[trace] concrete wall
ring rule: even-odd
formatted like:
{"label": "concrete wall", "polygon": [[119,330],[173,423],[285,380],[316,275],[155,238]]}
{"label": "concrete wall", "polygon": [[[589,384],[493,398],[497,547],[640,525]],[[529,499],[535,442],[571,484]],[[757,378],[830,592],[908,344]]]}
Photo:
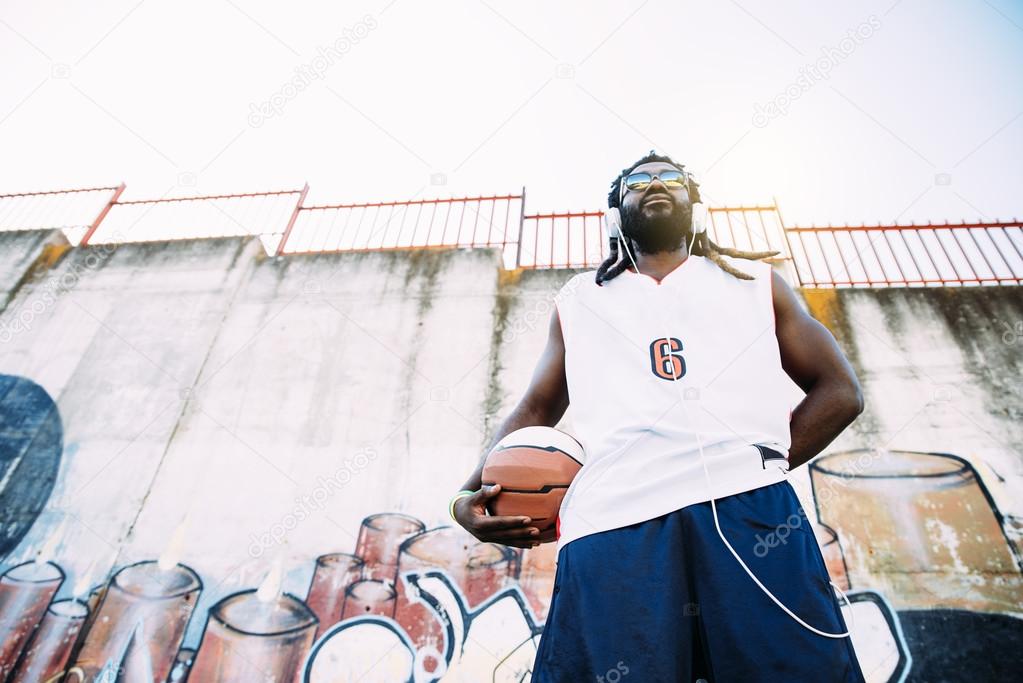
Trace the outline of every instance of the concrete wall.
{"label": "concrete wall", "polygon": [[[545,342],[554,294],[572,271],[502,271],[497,250],[398,251],[266,258],[257,239],[202,240],[68,249],[51,233],[0,234],[1,371],[27,397],[35,386],[57,404],[64,445],[51,492],[13,457],[0,453],[0,501],[43,496],[45,507],[20,506],[23,537],[0,561],[0,630],[6,629],[0,665],[41,676],[73,664],[88,681],[110,669],[160,680],[192,671],[193,680],[288,680],[300,669],[313,681],[346,680],[371,671],[364,680],[518,680],[529,668],[549,601],[554,564],[550,545],[524,554],[486,545],[445,527],[447,499],[474,466],[489,435],[520,398]],[[808,309],[832,330],[864,382],[868,410],[820,458],[791,474],[836,583],[851,594],[847,615],[861,625],[852,638],[868,680],[955,680],[963,675],[998,678],[1023,635],[1019,538],[1023,513],[1019,373],[1023,304],[1017,288],[803,291]],[[75,631],[73,652],[48,651],[60,627]],[[968,630],[959,649],[935,643]],[[28,576],[43,592],[24,592]],[[571,407],[560,427],[572,431]],[[443,570],[431,575],[427,555]]]}
{"label": "concrete wall", "polygon": [[8,304],[26,278],[39,269],[48,267],[70,247],[66,239],[58,229],[53,231],[20,231],[0,232],[0,311]]}

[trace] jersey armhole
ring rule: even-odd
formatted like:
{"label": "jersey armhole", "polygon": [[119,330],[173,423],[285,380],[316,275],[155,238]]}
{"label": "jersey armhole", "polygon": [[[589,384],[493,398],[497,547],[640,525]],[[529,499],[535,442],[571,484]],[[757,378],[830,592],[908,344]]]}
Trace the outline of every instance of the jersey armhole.
{"label": "jersey armhole", "polygon": [[563,343],[566,339],[565,320],[563,314],[563,310],[561,306],[561,301],[564,297],[564,293],[569,289],[574,289],[578,287],[580,283],[573,284],[574,280],[583,275],[576,275],[561,286],[553,298],[554,309],[557,314],[559,327],[562,335]]}
{"label": "jersey armhole", "polygon": [[564,321],[557,296],[554,301],[554,310],[557,315],[559,329],[561,333],[563,342],[564,342],[565,338],[565,330]]}

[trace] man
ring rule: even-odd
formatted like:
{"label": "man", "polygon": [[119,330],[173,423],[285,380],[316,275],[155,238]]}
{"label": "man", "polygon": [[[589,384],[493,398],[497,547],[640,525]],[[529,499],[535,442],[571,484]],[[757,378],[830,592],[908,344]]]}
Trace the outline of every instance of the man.
{"label": "man", "polygon": [[[607,203],[621,212],[621,237],[612,237],[610,258],[597,270],[576,275],[559,292],[546,346],[525,395],[494,436],[494,443],[518,427],[556,425],[572,401],[574,430],[588,457],[564,499],[555,531],[542,533],[524,517],[488,516],[485,506],[501,487],[481,488],[481,463],[454,501],[453,517],[479,540],[526,548],[557,538],[559,551],[554,593],[533,669],[533,683],[629,680],[656,683],[705,679],[713,683],[765,681],[864,681],[817,543],[786,474],[823,450],[864,408],[856,375],[826,328],[803,311],[789,285],[762,258],[774,252],[751,253],[719,247],[693,225],[693,204],[700,202],[698,187],[681,165],[652,151],[613,181]],[[793,411],[785,400],[786,374],[807,394]]]}

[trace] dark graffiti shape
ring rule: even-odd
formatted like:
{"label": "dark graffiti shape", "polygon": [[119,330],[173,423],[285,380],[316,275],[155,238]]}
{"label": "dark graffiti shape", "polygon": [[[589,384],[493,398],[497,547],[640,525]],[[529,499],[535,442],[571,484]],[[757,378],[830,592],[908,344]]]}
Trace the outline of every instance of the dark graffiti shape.
{"label": "dark graffiti shape", "polygon": [[909,679],[910,683],[941,683],[966,680],[981,681],[1000,681],[1019,680],[1019,661],[1016,657],[1023,647],[1023,621],[1011,615],[982,613],[955,609],[935,609],[931,610],[905,610],[899,612],[899,619],[913,657],[913,666]]}
{"label": "dark graffiti shape", "polygon": [[63,429],[57,406],[42,387],[26,378],[0,374],[0,559],[5,558],[19,543],[32,526],[46,504],[53,489],[58,472],[63,448]]}

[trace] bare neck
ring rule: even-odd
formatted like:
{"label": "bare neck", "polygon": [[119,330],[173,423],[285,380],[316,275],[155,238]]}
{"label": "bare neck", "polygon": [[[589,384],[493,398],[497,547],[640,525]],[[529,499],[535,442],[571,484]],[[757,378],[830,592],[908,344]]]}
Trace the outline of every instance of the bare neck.
{"label": "bare neck", "polygon": [[[673,251],[648,254],[637,252],[633,255],[639,272],[654,278],[659,281],[665,276],[687,260],[688,255],[685,249],[681,248]],[[629,270],[637,270],[630,265]]]}

